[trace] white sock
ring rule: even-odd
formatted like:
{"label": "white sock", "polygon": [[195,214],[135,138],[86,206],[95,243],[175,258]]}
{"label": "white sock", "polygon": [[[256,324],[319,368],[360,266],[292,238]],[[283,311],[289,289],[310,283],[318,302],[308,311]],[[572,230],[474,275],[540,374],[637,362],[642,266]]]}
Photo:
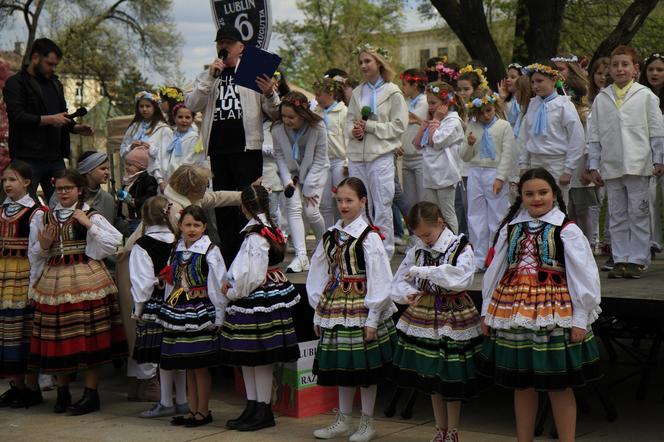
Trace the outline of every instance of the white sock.
{"label": "white sock", "polygon": [[356,389],[355,387],[348,387],[338,386],[339,394],[339,409],[342,414],[347,415],[351,415],[353,408],[353,401]]}
{"label": "white sock", "polygon": [[165,370],[160,368],[159,372],[160,380],[160,402],[162,406],[169,407],[173,407],[173,398],[172,393],[174,374],[173,370]]}
{"label": "white sock", "polygon": [[248,367],[242,366],[242,373],[244,381],[247,400],[257,400],[257,389],[255,375],[255,367]]}
{"label": "white sock", "polygon": [[361,401],[362,413],[372,418],[374,414],[374,409],[377,391],[377,385],[373,385],[368,387],[360,387]]}
{"label": "white sock", "polygon": [[186,378],[186,370],[174,370],[174,376],[176,395],[176,404],[181,405],[187,403]]}
{"label": "white sock", "polygon": [[262,403],[271,404],[273,381],[273,368],[272,364],[254,367],[255,373],[255,381],[257,397],[257,401]]}

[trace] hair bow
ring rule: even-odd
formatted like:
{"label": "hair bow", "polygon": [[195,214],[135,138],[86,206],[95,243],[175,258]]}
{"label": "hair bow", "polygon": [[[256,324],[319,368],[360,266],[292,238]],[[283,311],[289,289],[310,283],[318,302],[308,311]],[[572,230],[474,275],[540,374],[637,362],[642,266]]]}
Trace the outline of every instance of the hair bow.
{"label": "hair bow", "polygon": [[275,234],[272,230],[265,226],[261,230],[261,236],[269,238],[273,241],[278,244],[285,244],[285,239],[280,229],[276,229],[276,236]]}
{"label": "hair bow", "polygon": [[376,232],[379,236],[380,236],[381,240],[385,240],[385,236],[381,231],[379,227],[374,225],[371,225],[370,227],[372,231]]}
{"label": "hair bow", "polygon": [[173,269],[172,265],[168,265],[162,269],[159,273],[158,277],[169,284],[173,285],[174,281],[173,274]]}

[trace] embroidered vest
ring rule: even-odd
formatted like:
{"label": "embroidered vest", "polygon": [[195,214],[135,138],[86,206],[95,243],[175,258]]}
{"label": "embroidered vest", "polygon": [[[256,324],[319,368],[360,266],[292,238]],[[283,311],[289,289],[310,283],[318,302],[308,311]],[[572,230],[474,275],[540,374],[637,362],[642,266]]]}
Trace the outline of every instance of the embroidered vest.
{"label": "embroidered vest", "polygon": [[39,205],[35,204],[32,208],[23,207],[16,213],[9,217],[4,208],[2,208],[3,216],[0,216],[0,257],[26,257],[27,254],[30,230],[30,224],[32,216],[37,210],[41,210]]}
{"label": "embroidered vest", "polygon": [[184,288],[186,292],[195,291],[207,291],[207,283],[209,268],[206,258],[206,255],[213,246],[211,243],[205,254],[195,253],[191,253],[189,257],[185,259],[184,256],[185,252],[181,251],[175,252],[172,263],[173,279],[177,288]]}
{"label": "embroidered vest", "polygon": [[507,237],[509,242],[507,256],[509,269],[514,269],[519,265],[521,255],[524,251],[524,244],[531,236],[535,247],[534,258],[536,262],[537,270],[542,270],[546,272],[552,272],[565,273],[565,266],[564,247],[560,236],[563,228],[572,221],[565,217],[561,226],[545,223],[534,229],[526,222],[510,225],[508,225]]}
{"label": "embroidered vest", "polygon": [[[44,226],[55,225],[58,230],[56,239],[49,250],[49,254],[48,265],[68,265],[87,262],[91,259],[85,253],[87,241],[87,229],[81,225],[71,215],[65,222],[61,223],[56,218],[55,211],[49,210],[44,217]],[[97,213],[93,208],[85,212],[88,218]]]}
{"label": "embroidered vest", "polygon": [[[461,234],[452,242],[444,252],[440,253],[432,252],[427,250],[421,249],[416,250],[415,255],[415,261],[418,266],[429,266],[436,267],[445,264],[456,265],[459,256],[470,242],[465,235]],[[451,294],[443,288],[425,279],[418,279],[417,283],[420,290],[429,293],[436,295]]]}
{"label": "embroidered vest", "polygon": [[333,277],[338,271],[340,279],[358,277],[365,277],[366,273],[366,264],[364,255],[363,242],[372,229],[368,226],[356,239],[349,235],[347,240],[342,243],[339,237],[340,231],[336,229],[326,232],[323,237],[323,244],[329,267]]}

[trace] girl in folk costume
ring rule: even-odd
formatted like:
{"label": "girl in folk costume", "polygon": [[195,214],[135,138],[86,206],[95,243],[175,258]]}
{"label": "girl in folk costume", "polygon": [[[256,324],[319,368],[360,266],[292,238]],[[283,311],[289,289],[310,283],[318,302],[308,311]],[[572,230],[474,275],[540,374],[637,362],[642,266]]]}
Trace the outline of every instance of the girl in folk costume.
{"label": "girl in folk costume", "polygon": [[5,168],[2,174],[3,189],[6,196],[0,214],[0,377],[11,377],[10,389],[0,396],[0,407],[26,408],[43,402],[38,382],[38,374],[27,372],[27,367],[32,331],[33,307],[28,298],[28,292],[30,277],[30,263],[28,257],[28,242],[31,218],[41,207],[29,193],[32,180],[32,170],[28,164],[15,160]]}
{"label": "girl in folk costume", "polygon": [[333,225],[338,215],[335,210],[335,203],[334,196],[337,186],[344,178],[347,172],[346,143],[347,139],[346,126],[347,108],[344,102],[344,78],[337,76],[331,78],[327,77],[314,83],[314,89],[318,106],[317,112],[323,119],[327,133],[328,147],[328,154],[330,165],[330,170],[321,201],[321,212],[324,218],[326,227]]}
{"label": "girl in folk costume", "polygon": [[199,165],[209,167],[197,127],[194,124],[194,113],[183,104],[177,104],[173,109],[173,113],[175,124],[175,128],[172,134],[172,137],[166,149],[161,152],[160,163],[160,168],[163,172],[163,177],[166,182],[176,169],[182,165]]}
{"label": "girl in folk costume", "polygon": [[468,137],[461,149],[461,158],[470,165],[468,183],[468,214],[470,238],[475,247],[475,265],[477,270],[483,271],[490,243],[501,221],[506,215],[510,205],[508,199],[509,183],[516,158],[516,147],[511,125],[504,119],[503,104],[497,93],[486,95],[480,92],[473,95],[467,106],[472,117],[467,129]]}
{"label": "girl in folk costume", "polygon": [[518,78],[522,76],[522,72],[523,66],[517,62],[513,62],[508,65],[505,78],[498,83],[498,90],[500,98],[505,104],[505,117],[513,128],[516,124],[521,112],[518,100],[516,99],[517,85]]}
{"label": "girl in folk costume", "polygon": [[393,380],[401,387],[413,388],[431,396],[437,428],[433,440],[439,442],[457,442],[459,437],[457,432],[460,416],[461,402],[476,394],[478,389],[474,360],[481,347],[480,317],[466,290],[472,285],[475,267],[473,251],[465,234],[457,236],[446,227],[442,214],[438,206],[429,202],[420,202],[411,209],[410,219],[415,234],[419,239],[409,251],[398,269],[392,284],[392,297],[395,302],[409,305],[397,324],[399,339],[394,358]]}
{"label": "girl in folk costume", "polygon": [[167,182],[164,178],[164,172],[161,168],[160,160],[172,137],[172,131],[166,122],[160,107],[161,99],[154,93],[143,91],[135,95],[135,115],[123,138],[120,148],[120,154],[123,160],[132,149],[140,148],[148,150],[150,158],[148,169],[148,173],[156,179],[162,191],[165,187]]}
{"label": "girl in folk costume", "polygon": [[148,152],[144,149],[134,149],[129,152],[125,158],[125,174],[122,181],[122,188],[118,190],[117,195],[119,200],[117,218],[123,221],[125,226],[123,233],[126,236],[130,236],[136,229],[141,221],[141,215],[142,207],[147,199],[157,194],[158,188],[156,180],[147,171],[149,156]]}
{"label": "girl in folk costume", "polygon": [[[136,321],[136,339],[132,356],[137,364],[160,363],[163,327],[155,322],[164,300],[164,287],[158,279],[159,273],[167,264],[175,242],[175,237],[169,225],[168,218],[172,205],[163,196],[155,196],[146,200],[142,207],[143,235],[132,248],[129,261],[130,276],[132,285],[131,290],[134,303],[133,316]],[[145,418],[153,418],[187,413],[189,408],[186,402],[186,374],[184,370],[167,370],[160,367],[159,376],[161,392],[159,401],[149,410],[142,412],[139,416]],[[176,396],[176,404],[173,403],[173,384],[175,384]]]}
{"label": "girl in folk costume", "polygon": [[532,89],[536,96],[531,101],[518,137],[519,166],[522,172],[531,167],[543,167],[553,175],[561,187],[563,201],[568,202],[569,186],[574,172],[585,149],[585,139],[583,127],[575,107],[566,96],[560,95],[556,92],[556,84],[561,75],[552,62],[545,62],[532,64],[524,68],[523,73],[531,79]]}
{"label": "girl in folk costume", "polygon": [[495,252],[483,281],[482,329],[486,337],[478,361],[478,372],[493,379],[497,385],[514,389],[517,435],[518,441],[532,441],[538,404],[538,391],[548,392],[560,441],[574,441],[576,418],[576,407],[573,390],[599,377],[599,356],[597,346],[590,326],[601,312],[599,275],[587,240],[579,228],[567,219],[561,191],[552,175],[542,168],[525,171],[519,182],[519,196],[501,225],[494,241]]}
{"label": "girl in folk costume", "polygon": [[209,399],[211,392],[211,376],[208,368],[219,365],[218,328],[223,322],[225,301],[221,291],[221,282],[226,272],[226,267],[219,248],[213,244],[206,234],[208,222],[204,209],[193,205],[184,209],[178,224],[180,237],[167,267],[163,269],[160,275],[166,282],[166,298],[157,314],[156,322],[164,327],[162,338],[160,363],[162,368],[168,370],[187,369],[187,377],[189,412],[185,415],[173,417],[171,424],[179,426],[195,427],[212,423],[212,415],[209,409]]}
{"label": "girl in folk costume", "polygon": [[226,427],[243,431],[253,431],[275,425],[271,407],[274,363],[293,362],[299,358],[299,348],[290,309],[299,302],[300,296],[279,268],[279,264],[284,259],[285,239],[270,216],[268,191],[263,186],[251,185],[242,191],[242,212],[250,220],[243,230],[244,240],[239,252],[229,270],[222,291],[229,300],[221,333],[221,361],[226,365],[241,367],[247,396],[246,408],[238,418],[227,421]]}
{"label": "girl in folk costume", "polygon": [[[113,360],[126,357],[127,351],[125,336],[116,295],[118,290],[102,260],[114,254],[121,244],[122,236],[105,218],[85,203],[86,180],[77,170],[64,170],[55,176],[55,188],[58,202],[54,210],[36,212],[31,220],[29,250],[31,270],[30,298],[36,303],[29,363],[29,369],[57,376],[57,399],[54,409],[56,413],[68,412],[75,416],[99,410],[100,402],[97,389],[98,381],[97,367]],[[85,371],[85,390],[82,398],[72,405],[69,389],[70,373]]]}
{"label": "girl in folk costume", "polygon": [[417,69],[408,69],[401,74],[402,89],[407,100],[408,106],[408,126],[402,137],[403,165],[402,163],[403,190],[408,210],[424,198],[422,153],[418,146],[413,145],[413,140],[418,131],[421,124],[428,117],[428,106],[426,92],[427,77],[425,73]]}
{"label": "girl in folk costume", "polygon": [[[389,260],[377,228],[368,223],[363,216],[363,210],[369,220],[367,197],[367,190],[360,179],[353,177],[344,180],[337,188],[337,206],[342,218],[327,232],[314,253],[306,285],[310,305],[315,309],[314,324],[316,335],[320,337],[313,371],[318,377],[318,385],[339,386],[339,410],[334,423],[313,433],[316,438],[326,439],[350,435],[350,442],[370,441],[376,434],[373,421],[377,384],[383,380],[392,357],[397,334],[390,316],[397,310],[389,298],[392,275]],[[354,433],[352,426],[352,404],[358,385],[361,393],[362,416],[359,428]]]}
{"label": "girl in folk costume", "polygon": [[464,139],[465,104],[448,83],[438,82],[427,85],[427,99],[429,106],[428,120],[423,121],[413,143],[422,149],[423,157],[424,199],[434,203],[440,207],[448,227],[454,232],[458,232],[458,225],[455,207],[455,188],[461,180],[461,162],[459,151]]}
{"label": "girl in folk costume", "polygon": [[392,207],[395,191],[395,172],[394,152],[401,147],[402,137],[408,123],[408,106],[398,86],[392,82],[395,74],[389,64],[389,54],[384,48],[376,48],[369,44],[364,44],[356,49],[357,59],[364,81],[354,90],[348,109],[346,130],[351,133],[347,147],[347,154],[349,161],[349,175],[360,179],[370,190],[368,202],[370,211],[376,224],[386,236],[385,247],[389,257],[394,253],[394,232]]}
{"label": "girl in folk costume", "polygon": [[278,160],[279,172],[284,188],[289,227],[296,255],[292,262],[288,265],[288,272],[302,272],[308,270],[309,266],[306,249],[304,224],[302,214],[307,218],[317,238],[320,239],[325,231],[325,221],[320,212],[320,204],[329,171],[327,133],[321,117],[311,111],[307,97],[298,92],[290,92],[283,97],[279,107],[281,121],[275,122],[271,130],[275,156]]}

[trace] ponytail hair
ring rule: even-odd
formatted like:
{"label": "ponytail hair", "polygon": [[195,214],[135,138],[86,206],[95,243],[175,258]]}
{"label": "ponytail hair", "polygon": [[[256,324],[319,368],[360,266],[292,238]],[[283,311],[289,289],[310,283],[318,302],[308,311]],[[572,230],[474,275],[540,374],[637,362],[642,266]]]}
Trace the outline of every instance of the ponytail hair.
{"label": "ponytail hair", "polygon": [[409,212],[410,229],[415,229],[423,222],[429,225],[436,225],[439,218],[446,224],[445,219],[439,206],[433,203],[425,201],[421,201],[414,205]]}
{"label": "ponytail hair", "polygon": [[141,211],[144,232],[147,227],[154,226],[167,226],[171,231],[172,229],[169,219],[170,212],[172,205],[166,198],[160,195],[156,195],[149,198],[144,202]]}

